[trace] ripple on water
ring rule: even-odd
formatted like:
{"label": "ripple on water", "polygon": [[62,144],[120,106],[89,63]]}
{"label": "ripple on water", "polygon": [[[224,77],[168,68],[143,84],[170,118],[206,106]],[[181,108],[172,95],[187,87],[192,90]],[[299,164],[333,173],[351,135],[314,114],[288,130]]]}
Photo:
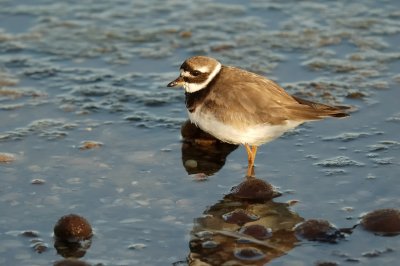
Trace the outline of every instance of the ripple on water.
{"label": "ripple on water", "polygon": [[316,165],[324,167],[339,167],[356,166],[360,167],[365,165],[366,164],[353,160],[346,156],[339,156],[335,157],[322,160],[314,164]]}
{"label": "ripple on water", "polygon": [[327,141],[338,140],[343,141],[345,142],[354,140],[365,137],[369,136],[373,133],[363,132],[347,132],[335,136],[325,137],[322,139]]}
{"label": "ripple on water", "polygon": [[0,134],[0,141],[20,140],[30,135],[36,135],[43,138],[50,140],[54,140],[63,138],[68,135],[68,130],[71,130],[77,127],[77,124],[68,122],[63,119],[41,119],[33,121],[26,126],[17,128],[15,130],[4,132]]}
{"label": "ripple on water", "polygon": [[376,144],[369,145],[368,147],[368,151],[373,152],[378,152],[385,151],[391,149],[396,149],[400,148],[400,142],[391,140],[383,140],[385,141],[380,141]]}
{"label": "ripple on water", "polygon": [[389,165],[394,163],[394,159],[396,158],[392,157],[386,157],[384,158],[371,158],[371,161],[375,163],[375,164],[382,165]]}

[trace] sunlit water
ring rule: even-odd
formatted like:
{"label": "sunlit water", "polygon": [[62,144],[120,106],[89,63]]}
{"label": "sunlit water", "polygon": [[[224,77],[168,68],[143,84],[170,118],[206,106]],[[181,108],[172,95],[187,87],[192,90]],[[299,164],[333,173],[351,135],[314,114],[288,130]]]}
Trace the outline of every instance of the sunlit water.
{"label": "sunlit water", "polygon": [[[224,63],[239,66],[272,78],[299,96],[327,103],[353,105],[357,110],[347,119],[331,119],[306,125],[259,149],[255,170],[257,177],[272,184],[284,194],[267,205],[294,223],[308,218],[324,218],[339,227],[350,227],[357,224],[362,213],[381,208],[397,208],[400,204],[398,193],[400,112],[398,107],[400,75],[400,21],[399,4],[395,1],[383,1],[376,5],[374,1],[329,1],[317,3],[310,1],[264,2],[197,1],[193,3],[176,1],[34,1],[2,1],[0,6],[0,153],[12,154],[14,161],[0,164],[0,265],[50,265],[62,259],[53,246],[52,230],[59,217],[71,213],[80,214],[90,221],[95,232],[91,245],[82,260],[95,265],[169,265],[179,261],[183,264],[191,253],[189,243],[196,233],[205,214],[212,216],[230,189],[242,182],[246,171],[246,153],[242,146],[229,154],[222,169],[208,178],[188,174],[182,164],[180,126],[186,119],[183,91],[164,88],[178,73],[180,63],[189,55],[204,54],[217,58]],[[318,261],[329,261],[347,265],[396,265],[400,257],[400,237],[379,237],[357,227],[352,234],[336,244],[301,241],[288,245],[270,261],[269,265],[311,265]],[[39,255],[31,246],[32,238],[20,236],[26,230],[35,230],[48,249]],[[102,142],[102,147],[87,150],[80,149],[81,143],[87,140]],[[232,251],[231,255],[244,264],[257,264],[257,259],[249,261]],[[300,201],[291,207],[280,204],[294,200]],[[232,245],[236,245],[235,237],[228,237]],[[371,251],[379,251],[377,256],[371,256]]]}

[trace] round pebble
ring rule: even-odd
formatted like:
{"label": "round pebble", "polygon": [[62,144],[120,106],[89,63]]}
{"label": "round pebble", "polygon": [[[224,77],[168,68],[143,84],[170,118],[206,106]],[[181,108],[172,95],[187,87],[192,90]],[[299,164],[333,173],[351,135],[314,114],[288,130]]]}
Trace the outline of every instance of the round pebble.
{"label": "round pebble", "polygon": [[30,238],[39,237],[39,232],[37,231],[31,230],[27,230],[20,233],[22,234],[19,235]]}
{"label": "round pebble", "polygon": [[78,242],[78,241],[90,239],[93,235],[91,226],[88,221],[84,218],[78,215],[74,214],[70,214],[60,218],[56,224],[54,228],[54,232],[55,236],[61,240],[72,242]]}
{"label": "round pebble", "polygon": [[236,186],[231,189],[231,195],[236,198],[241,199],[260,201],[266,201],[270,200],[278,195],[273,189],[272,185],[260,179],[252,178],[247,178],[245,181]]}
{"label": "round pebble", "polygon": [[337,228],[326,220],[318,219],[311,219],[306,221],[299,224],[294,228],[297,235],[302,238],[312,241],[331,242],[336,242],[337,238],[344,237]]}
{"label": "round pebble", "polygon": [[400,233],[400,210],[394,209],[379,209],[366,214],[362,217],[361,224],[364,229],[381,235],[396,235]]}

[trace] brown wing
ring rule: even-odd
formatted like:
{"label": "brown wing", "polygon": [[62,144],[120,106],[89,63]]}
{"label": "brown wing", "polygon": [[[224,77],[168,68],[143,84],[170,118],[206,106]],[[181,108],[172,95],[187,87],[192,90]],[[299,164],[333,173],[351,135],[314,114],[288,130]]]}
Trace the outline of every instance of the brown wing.
{"label": "brown wing", "polygon": [[[304,100],[290,95],[278,85],[274,82],[258,75],[242,70],[229,67],[223,67],[218,79],[213,85],[213,89],[206,98],[204,104],[213,110],[218,119],[224,122],[228,122],[237,127],[243,127],[251,125],[267,123],[273,125],[280,124],[286,120],[306,121],[319,119],[328,116],[335,116],[339,111],[333,107]],[[232,84],[230,87],[225,84]]]}
{"label": "brown wing", "polygon": [[[221,72],[204,102],[205,105],[212,110],[219,120],[229,123],[238,127],[244,127],[250,125],[266,123],[273,124],[279,124],[291,117],[282,106],[286,104],[299,104],[293,98],[274,82],[252,73],[239,69],[228,67],[223,67]],[[227,84],[233,84],[228,87]]]}
{"label": "brown wing", "polygon": [[[302,105],[301,108],[302,108],[304,113],[304,118],[309,117],[315,117],[316,119],[321,118],[328,117],[326,116],[337,117],[345,117],[349,115],[346,111],[349,111],[350,107],[344,106],[332,106],[314,102],[310,101],[294,96],[292,96],[296,101]],[[298,106],[292,106],[293,110],[297,110]]]}

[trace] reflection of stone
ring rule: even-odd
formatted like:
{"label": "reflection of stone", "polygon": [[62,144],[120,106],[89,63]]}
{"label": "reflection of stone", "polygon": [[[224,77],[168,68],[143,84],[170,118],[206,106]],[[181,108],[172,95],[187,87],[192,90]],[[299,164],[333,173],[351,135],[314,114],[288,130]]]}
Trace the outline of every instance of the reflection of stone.
{"label": "reflection of stone", "polygon": [[236,145],[224,143],[198,128],[188,120],[182,125],[181,132],[183,138],[182,149],[182,163],[188,173],[191,174],[203,173],[207,175],[212,175],[221,169],[225,163],[226,157],[239,146]]}
{"label": "reflection of stone", "polygon": [[65,258],[81,258],[85,255],[87,250],[90,248],[91,244],[91,240],[88,240],[76,242],[71,242],[63,241],[57,238],[55,240],[54,246],[57,251],[58,254]]}
{"label": "reflection of stone", "polygon": [[86,262],[74,259],[66,259],[64,260],[58,261],[54,263],[54,266],[90,266],[90,264],[86,263]]}
{"label": "reflection of stone", "polygon": [[[289,205],[285,203],[277,203],[270,200],[278,194],[272,191],[272,186],[264,181],[253,178],[250,178],[232,189],[232,193],[226,196],[223,200],[209,208],[202,217],[196,219],[195,225],[191,233],[189,265],[263,265],[275,258],[283,255],[293,248],[298,241],[292,228],[304,220],[289,209]],[[258,191],[253,199],[251,195],[251,190]],[[242,187],[249,190],[240,192]]]}
{"label": "reflection of stone", "polygon": [[35,238],[37,239],[33,239],[29,242],[31,242],[31,246],[35,252],[39,253],[40,254],[48,250],[48,245],[41,240],[40,238]]}

